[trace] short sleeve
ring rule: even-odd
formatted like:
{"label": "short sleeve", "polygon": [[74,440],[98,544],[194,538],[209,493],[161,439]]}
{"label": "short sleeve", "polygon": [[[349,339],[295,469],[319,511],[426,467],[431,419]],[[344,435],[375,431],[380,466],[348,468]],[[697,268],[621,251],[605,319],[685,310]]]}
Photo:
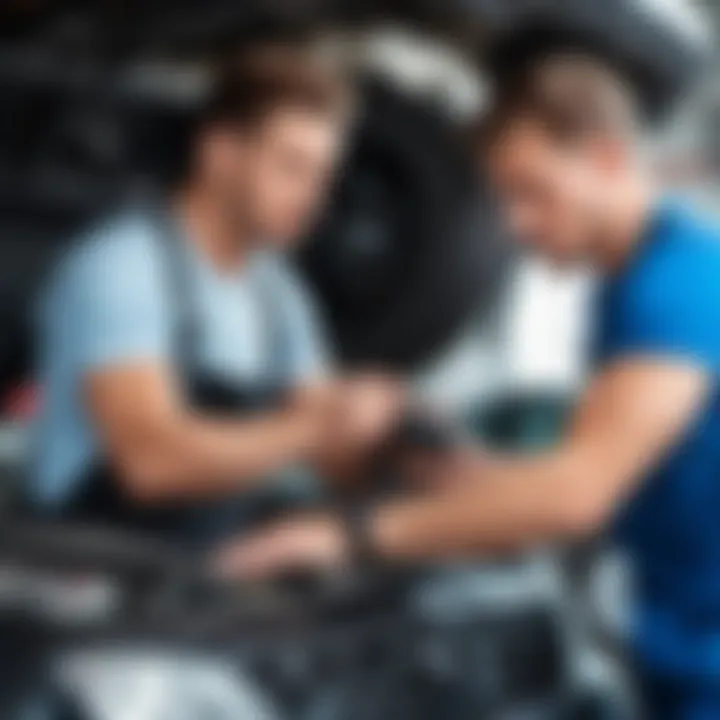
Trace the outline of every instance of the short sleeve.
{"label": "short sleeve", "polygon": [[625,288],[614,314],[615,331],[611,356],[644,355],[673,359],[697,365],[714,373],[720,371],[720,240],[717,246],[709,247],[702,244],[697,247],[691,242],[687,246],[662,256],[650,265],[639,270]]}
{"label": "short sleeve", "polygon": [[107,237],[101,238],[81,249],[67,266],[62,293],[66,294],[64,325],[73,347],[73,353],[80,368],[85,370],[111,364],[150,359],[165,360],[169,350],[169,314],[156,255],[150,238],[144,228],[130,226]]}

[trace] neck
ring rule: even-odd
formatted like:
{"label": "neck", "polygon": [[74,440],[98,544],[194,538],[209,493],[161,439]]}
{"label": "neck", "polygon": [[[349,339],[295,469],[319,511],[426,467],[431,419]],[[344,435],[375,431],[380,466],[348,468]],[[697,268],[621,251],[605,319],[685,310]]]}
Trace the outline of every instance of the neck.
{"label": "neck", "polygon": [[201,187],[190,185],[175,195],[174,205],[188,230],[188,238],[201,252],[207,256],[215,267],[222,271],[231,271],[243,265],[247,255],[248,244],[246,235],[241,231],[234,219],[226,211],[216,194]]}
{"label": "neck", "polygon": [[628,262],[644,239],[646,229],[652,216],[656,199],[654,190],[649,183],[637,183],[617,193],[617,200],[612,211],[608,213],[609,221],[604,232],[598,259],[600,266],[608,272],[616,271]]}

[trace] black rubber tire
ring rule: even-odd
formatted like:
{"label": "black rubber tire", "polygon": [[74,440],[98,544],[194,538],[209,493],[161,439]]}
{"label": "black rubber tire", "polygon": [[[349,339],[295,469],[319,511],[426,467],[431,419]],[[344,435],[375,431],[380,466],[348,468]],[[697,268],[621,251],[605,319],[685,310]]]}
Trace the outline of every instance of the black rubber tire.
{"label": "black rubber tire", "polygon": [[709,55],[709,49],[701,39],[694,40],[659,13],[638,0],[605,0],[601,3],[591,0],[575,0],[516,17],[504,32],[498,32],[486,51],[485,64],[490,75],[499,85],[508,81],[512,75],[547,54],[568,51],[595,55],[604,59],[618,69],[634,89],[647,119],[650,123],[664,120],[675,107],[679,100],[702,74],[702,68]]}
{"label": "black rubber tire", "polygon": [[438,109],[404,96],[391,87],[373,80],[365,87],[365,114],[358,131],[352,155],[338,186],[335,201],[323,222],[300,256],[301,264],[315,288],[330,322],[340,354],[348,364],[369,362],[409,369],[429,360],[451,340],[474,311],[478,316],[491,307],[502,273],[506,251],[490,209],[476,181],[471,153],[460,143],[456,125]]}

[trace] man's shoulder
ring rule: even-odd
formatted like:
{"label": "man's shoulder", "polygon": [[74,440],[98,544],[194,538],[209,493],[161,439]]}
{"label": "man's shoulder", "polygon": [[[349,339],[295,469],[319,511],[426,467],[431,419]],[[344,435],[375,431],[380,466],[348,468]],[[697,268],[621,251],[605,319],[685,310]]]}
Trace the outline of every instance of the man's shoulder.
{"label": "man's shoulder", "polygon": [[720,224],[700,213],[680,205],[674,205],[664,211],[664,216],[654,234],[648,238],[647,246],[641,249],[640,258],[631,267],[624,279],[623,289],[631,294],[670,293],[676,288],[681,291],[717,286],[720,293]]}
{"label": "man's shoulder", "polygon": [[671,209],[663,225],[649,241],[640,258],[623,278],[615,295],[617,302],[613,304],[615,310],[632,318],[639,318],[649,322],[670,323],[688,322],[709,314],[720,315],[720,228],[710,220],[684,207]]}
{"label": "man's shoulder", "polygon": [[111,277],[123,276],[128,279],[156,273],[159,255],[153,226],[147,214],[139,209],[130,208],[117,211],[94,222],[84,229],[70,242],[67,252],[58,266],[55,277],[56,284],[68,286],[94,279],[103,278],[105,282]]}
{"label": "man's shoulder", "polygon": [[720,268],[720,223],[704,214],[683,205],[675,205],[666,211],[667,220],[660,229],[659,236],[648,257],[650,266],[660,269],[669,269],[678,263],[702,266],[707,264],[714,269]]}
{"label": "man's shoulder", "polygon": [[117,211],[94,222],[80,233],[71,244],[66,260],[69,266],[103,262],[134,261],[146,262],[157,255],[156,248],[155,231],[148,214],[139,209],[130,208]]}

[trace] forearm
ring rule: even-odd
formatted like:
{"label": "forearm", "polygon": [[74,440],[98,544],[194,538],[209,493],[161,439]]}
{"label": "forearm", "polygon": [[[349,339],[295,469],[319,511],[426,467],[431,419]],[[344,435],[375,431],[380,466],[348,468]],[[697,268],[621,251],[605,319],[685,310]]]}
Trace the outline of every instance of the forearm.
{"label": "forearm", "polygon": [[119,453],[119,461],[128,490],[140,501],[151,501],[218,497],[252,485],[292,463],[304,460],[311,454],[316,442],[316,433],[310,419],[292,411],[281,411],[246,420],[208,420],[199,416],[183,414],[138,434],[143,437]]}
{"label": "forearm", "polygon": [[578,409],[565,439],[554,452],[538,457],[488,461],[480,455],[454,466],[448,458],[436,477],[448,483],[420,498],[401,499],[380,504],[365,517],[361,549],[355,545],[356,525],[348,526],[338,514],[324,513],[281,523],[225,550],[217,560],[220,573],[258,578],[289,570],[341,567],[356,550],[374,550],[379,557],[392,561],[413,561],[431,558],[473,556],[510,552],[557,539],[582,537],[600,529],[620,504],[628,500],[648,473],[663,459],[695,419],[697,411],[707,399],[708,377],[695,369],[634,361],[610,369],[595,382]]}
{"label": "forearm", "polygon": [[263,478],[292,463],[303,461],[315,466],[324,457],[332,456],[344,465],[349,458],[378,443],[388,432],[400,410],[402,395],[392,382],[377,378],[300,387],[293,391],[282,409],[247,419],[220,420],[193,413],[182,399],[173,375],[161,366],[140,363],[124,366],[105,367],[88,374],[85,383],[87,405],[104,445],[104,450],[118,470],[127,490],[140,500],[221,496]]}
{"label": "forearm", "polygon": [[457,478],[446,491],[416,499],[399,500],[380,506],[369,520],[371,537],[379,553],[389,558],[406,559],[515,551],[531,545],[590,531],[601,519],[602,502],[592,490],[583,492],[583,479],[577,469],[580,465],[571,453],[559,452],[529,459],[479,461],[468,477]]}

